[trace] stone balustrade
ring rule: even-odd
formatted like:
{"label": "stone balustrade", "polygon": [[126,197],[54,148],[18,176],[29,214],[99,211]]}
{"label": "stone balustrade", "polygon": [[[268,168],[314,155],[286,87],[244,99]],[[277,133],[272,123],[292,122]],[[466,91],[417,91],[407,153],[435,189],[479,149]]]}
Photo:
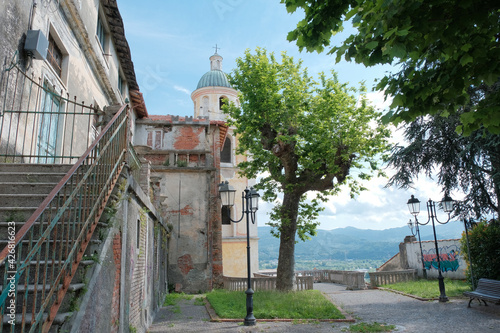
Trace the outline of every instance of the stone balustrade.
{"label": "stone balustrade", "polygon": [[347,290],[359,290],[366,289],[366,284],[364,278],[365,273],[356,271],[325,270],[312,270],[310,271],[297,271],[296,274],[300,276],[312,276],[315,282],[325,282],[336,283],[346,285]]}
{"label": "stone balustrade", "polygon": [[[364,278],[365,272],[349,271],[327,270],[311,270],[309,271],[296,271],[295,281],[297,290],[312,290],[314,282],[325,282],[336,283],[346,285],[346,289],[351,290],[357,290],[366,289],[366,284]],[[276,289],[276,272],[267,272],[265,273],[254,273],[254,278],[252,278],[252,290],[272,290]],[[224,289],[243,291],[247,289],[247,278],[235,277],[230,277],[224,276]]]}
{"label": "stone balustrade", "polygon": [[391,271],[369,272],[370,280],[370,284],[371,288],[375,288],[381,285],[403,282],[414,280],[416,280],[417,276],[417,270],[413,269],[408,269],[410,270]]}
{"label": "stone balustrade", "polygon": [[[251,279],[252,288],[254,291],[271,290],[276,290],[276,277],[272,277],[268,276],[269,277],[255,277]],[[224,285],[224,289],[232,291],[245,291],[248,287],[247,278],[241,277],[231,277],[223,276]]]}
{"label": "stone balustrade", "polygon": [[[263,274],[257,274],[257,272],[251,280],[252,288],[254,291],[271,290],[276,290],[276,276],[271,276]],[[224,289],[234,291],[245,291],[248,287],[247,282],[247,278],[239,277],[230,277],[224,276]],[[296,279],[296,290],[313,290],[313,280],[312,276],[297,276]]]}

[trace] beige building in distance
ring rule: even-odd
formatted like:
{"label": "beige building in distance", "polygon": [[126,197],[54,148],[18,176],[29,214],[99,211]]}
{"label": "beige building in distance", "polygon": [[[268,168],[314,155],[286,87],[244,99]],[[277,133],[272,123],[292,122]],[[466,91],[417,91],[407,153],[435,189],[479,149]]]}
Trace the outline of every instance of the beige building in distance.
{"label": "beige building in distance", "polygon": [[[204,74],[199,81],[196,89],[191,95],[194,105],[194,112],[195,118],[202,116],[207,117],[211,120],[225,121],[227,117],[222,110],[225,99],[239,106],[238,93],[230,84],[225,74],[222,70],[222,57],[216,52],[210,58],[210,71]],[[245,217],[240,223],[234,223],[222,218],[222,240],[223,272],[224,276],[237,277],[247,277],[246,246],[246,222]],[[239,220],[242,215],[242,207],[241,194],[245,188],[253,186],[255,181],[239,176],[237,164],[246,160],[245,156],[235,154],[235,148],[238,144],[238,140],[230,126],[226,136],[220,159],[220,167],[221,181],[227,181],[236,189],[235,204],[230,213],[231,220]],[[259,271],[258,256],[258,243],[257,220],[254,224],[250,224],[251,272]]]}

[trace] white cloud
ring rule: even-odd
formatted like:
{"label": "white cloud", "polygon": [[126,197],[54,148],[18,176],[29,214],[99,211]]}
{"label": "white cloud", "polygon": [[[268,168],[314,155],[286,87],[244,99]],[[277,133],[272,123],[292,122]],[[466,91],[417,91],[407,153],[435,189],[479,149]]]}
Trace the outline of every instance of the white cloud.
{"label": "white cloud", "polygon": [[190,96],[191,95],[191,91],[189,89],[176,85],[174,85],[173,88],[177,91],[183,92],[184,93]]}
{"label": "white cloud", "polygon": [[367,99],[371,102],[371,104],[375,106],[376,109],[381,110],[389,110],[389,108],[392,103],[392,96],[385,97],[385,93],[382,91],[377,91],[373,92],[370,92],[366,94]]}

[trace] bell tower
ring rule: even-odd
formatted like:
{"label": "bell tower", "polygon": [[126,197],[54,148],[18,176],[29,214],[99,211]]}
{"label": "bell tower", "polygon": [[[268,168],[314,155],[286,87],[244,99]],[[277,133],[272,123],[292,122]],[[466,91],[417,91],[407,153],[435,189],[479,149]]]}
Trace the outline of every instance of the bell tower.
{"label": "bell tower", "polygon": [[237,91],[231,87],[226,75],[222,70],[222,62],[223,58],[217,52],[217,46],[216,51],[209,59],[210,61],[210,71],[204,74],[199,81],[196,90],[190,95],[194,105],[194,118],[207,117],[211,120],[225,120],[226,116],[222,111],[222,107],[224,104],[226,99],[238,105],[237,96]]}

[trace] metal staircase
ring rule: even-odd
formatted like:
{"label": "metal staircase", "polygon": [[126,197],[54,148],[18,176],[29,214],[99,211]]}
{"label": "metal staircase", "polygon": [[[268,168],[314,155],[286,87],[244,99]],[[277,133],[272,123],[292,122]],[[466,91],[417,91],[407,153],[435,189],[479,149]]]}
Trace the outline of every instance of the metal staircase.
{"label": "metal staircase", "polygon": [[92,261],[83,260],[86,248],[91,242],[94,231],[125,163],[127,148],[128,120],[128,112],[125,105],[114,110],[116,114],[93,143],[74,165],[58,165],[0,164],[0,270],[0,314],[5,325],[0,325],[0,331],[25,332],[48,332],[53,322],[62,321],[70,314],[71,302],[64,297],[68,292],[76,293],[84,287],[83,282],[76,277],[79,265],[90,265]]}
{"label": "metal staircase", "polygon": [[[51,191],[70,169],[72,165],[34,164],[0,164],[0,248],[2,249],[9,244],[9,236],[22,227],[25,223]],[[47,267],[49,271],[56,268],[59,262],[50,260],[47,264],[42,260],[32,260],[27,269],[30,273],[27,286],[23,284],[17,284],[17,299],[27,298],[32,300],[42,296],[33,297],[34,292],[40,295],[43,291],[47,292],[49,288],[35,283],[36,279],[36,273],[40,267]],[[80,263],[80,271],[71,282],[67,292],[73,294],[64,302],[54,320],[54,324],[62,324],[66,318],[70,316],[75,304],[74,300],[85,287],[83,279],[83,267],[94,264],[93,260],[85,260]],[[23,324],[23,310],[19,304],[15,309],[15,314],[11,315],[10,310],[3,315],[3,323],[5,330],[9,332],[12,322],[19,327]],[[25,313],[25,321],[31,323],[32,319],[33,307],[38,308],[35,304],[28,304]],[[0,265],[0,276],[4,276],[6,267],[10,267],[7,260]],[[40,221],[33,226],[35,235],[40,233]],[[48,222],[42,222],[42,230],[47,228]],[[23,240],[24,245],[28,244],[29,240]],[[44,258],[44,252],[40,256]],[[4,289],[2,285],[0,292]]]}

